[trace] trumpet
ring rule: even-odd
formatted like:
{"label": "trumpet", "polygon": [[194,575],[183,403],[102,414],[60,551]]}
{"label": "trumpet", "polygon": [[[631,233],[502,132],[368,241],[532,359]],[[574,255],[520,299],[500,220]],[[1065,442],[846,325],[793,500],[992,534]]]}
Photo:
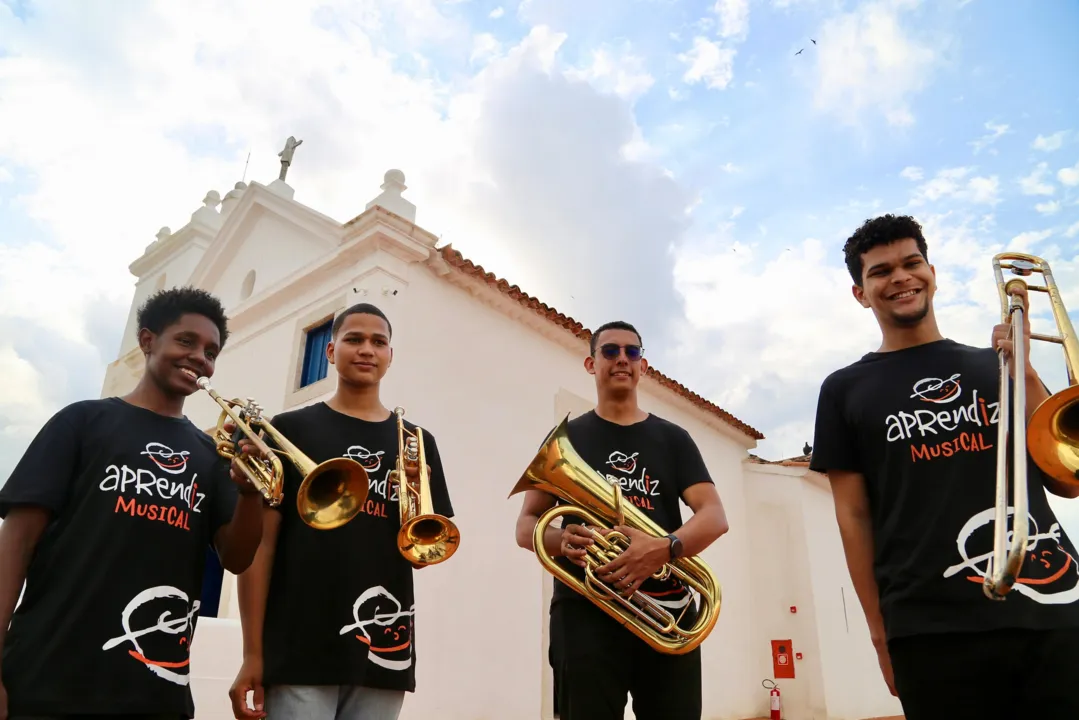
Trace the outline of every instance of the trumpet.
{"label": "trumpet", "polygon": [[593,531],[593,542],[587,554],[584,581],[569,573],[545,551],[544,538],[547,528],[554,519],[565,516],[575,516],[596,527],[629,526],[657,538],[667,536],[666,532],[631,504],[623,502],[620,486],[611,483],[583,460],[568,439],[568,414],[550,433],[509,496],[530,489],[537,489],[559,498],[566,504],[549,509],[539,519],[533,533],[535,553],[542,567],[588,599],[655,650],[663,654],[678,655],[692,651],[704,641],[715,626],[721,608],[721,589],[718,580],[707,564],[697,557],[677,558],[661,567],[652,577],[658,580],[674,579],[686,590],[700,597],[701,609],[691,628],[683,629],[679,624],[690,602],[677,617],[639,590],[627,597],[595,576],[596,569],[611,561],[629,546],[629,538],[616,530],[605,535]]}
{"label": "trumpet", "polygon": [[[994,521],[994,549],[983,583],[983,592],[992,600],[1003,600],[1017,581],[1027,550],[1029,530],[1027,469],[1028,435],[1030,456],[1038,467],[1050,477],[1074,487],[1079,481],[1079,344],[1048,262],[1042,258],[1024,253],[1001,253],[992,258],[1001,306],[1002,322],[1010,325],[1015,366],[1014,392],[1009,392],[1008,359],[1003,351],[998,352],[1000,380],[999,421],[997,431],[996,501]],[[1059,335],[1031,334],[1030,339],[1060,344],[1063,348],[1068,376],[1068,387],[1052,395],[1039,405],[1028,424],[1025,420],[1026,411],[1024,318],[1026,314],[1021,301],[1014,293],[1020,288],[1048,294]],[[1014,484],[1012,538],[1008,543],[1008,458],[1009,422],[1011,435]],[[1044,286],[1027,285],[1022,278],[1041,272]],[[1019,277],[1005,283],[1003,273],[1006,268]]]}
{"label": "trumpet", "polygon": [[[404,427],[404,408],[397,407],[394,412],[397,419],[398,441],[398,452],[395,470],[390,474],[399,487],[398,497],[401,525],[397,538],[399,552],[412,563],[418,565],[434,565],[449,559],[456,551],[459,545],[460,535],[458,528],[449,518],[434,512],[423,440],[423,431],[418,426],[413,434]],[[406,460],[417,463],[418,481],[414,484],[410,481],[405,470]]]}
{"label": "trumpet", "polygon": [[[284,476],[282,463],[277,454],[286,456],[299,472],[303,480],[297,494],[297,508],[304,523],[320,529],[329,529],[345,523],[361,509],[368,491],[367,473],[359,463],[347,457],[335,458],[317,464],[302,452],[263,417],[261,406],[249,397],[245,404],[236,399],[225,401],[212,387],[208,378],[200,376],[195,382],[222,408],[214,434],[218,454],[229,459],[236,458],[235,443],[244,435],[265,455],[265,459],[239,455],[239,465],[249,481],[257,487],[270,506],[275,507],[282,503]],[[227,417],[236,424],[236,430],[231,436],[223,429]],[[280,450],[267,445],[255,428],[265,432]],[[326,496],[333,498],[331,502],[323,501]]]}
{"label": "trumpet", "polygon": [[[206,392],[221,409],[213,435],[217,452],[223,458],[236,461],[248,481],[258,489],[268,504],[273,507],[279,506],[283,498],[283,468],[281,462],[251,425],[256,425],[266,429],[276,441],[280,435],[262,419],[262,409],[251,397],[243,404],[237,399],[226,401],[213,389],[208,378],[203,376],[196,379],[197,386]],[[244,435],[263,453],[263,457],[255,457],[236,454],[236,444]],[[231,435],[223,429],[227,419],[231,419],[237,428]]]}

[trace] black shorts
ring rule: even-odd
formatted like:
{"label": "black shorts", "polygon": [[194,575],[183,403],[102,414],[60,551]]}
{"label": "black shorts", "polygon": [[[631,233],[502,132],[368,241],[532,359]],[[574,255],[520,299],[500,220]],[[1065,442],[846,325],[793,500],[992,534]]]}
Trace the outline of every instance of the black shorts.
{"label": "black shorts", "polygon": [[936,720],[940,718],[975,718],[982,720],[1054,719],[1079,718],[1079,690],[1076,681],[1079,676],[1079,628],[1044,631],[1010,629],[981,632],[925,635],[894,639],[888,644],[896,687],[906,720]]}
{"label": "black shorts", "polygon": [[569,598],[556,601],[551,608],[550,660],[555,680],[557,717],[561,720],[623,720],[628,695],[632,695],[632,709],[637,720],[700,720],[702,713],[700,647],[684,655],[668,655],[657,652],[589,601],[582,598]]}

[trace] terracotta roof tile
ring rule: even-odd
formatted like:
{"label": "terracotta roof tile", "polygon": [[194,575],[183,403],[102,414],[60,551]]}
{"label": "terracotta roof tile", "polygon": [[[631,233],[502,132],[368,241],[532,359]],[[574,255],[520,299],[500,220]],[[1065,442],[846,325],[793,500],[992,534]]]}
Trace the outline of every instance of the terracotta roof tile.
{"label": "terracotta roof tile", "polygon": [[[463,257],[460,252],[447,245],[439,250],[444,260],[452,267],[461,272],[485,283],[492,288],[511,298],[586,342],[591,340],[591,331],[577,321],[522,291],[517,285],[513,285],[489,272],[479,265]],[[759,440],[764,439],[764,434],[740,420],[728,412],[650,366],[646,374],[673,392],[685,398],[699,407],[717,416],[725,422],[752,438]]]}

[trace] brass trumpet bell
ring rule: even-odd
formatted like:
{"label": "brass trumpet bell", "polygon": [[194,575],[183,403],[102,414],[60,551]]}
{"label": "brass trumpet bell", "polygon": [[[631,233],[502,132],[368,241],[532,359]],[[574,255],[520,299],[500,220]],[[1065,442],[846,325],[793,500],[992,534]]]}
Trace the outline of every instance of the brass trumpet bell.
{"label": "brass trumpet bell", "polygon": [[297,493],[296,504],[298,513],[305,524],[318,530],[329,530],[337,528],[349,522],[362,510],[369,491],[369,484],[367,472],[358,462],[346,457],[328,459],[310,469],[305,476]]}
{"label": "brass trumpet bell", "polygon": [[[394,410],[397,419],[398,449],[396,467],[392,475],[399,488],[398,499],[401,524],[397,537],[398,551],[413,565],[434,565],[449,559],[458,549],[460,541],[460,532],[451,519],[434,512],[423,440],[423,430],[417,426],[415,433],[409,432],[404,425],[404,409],[399,407]],[[413,484],[406,473],[406,463],[416,463],[418,480]]]}

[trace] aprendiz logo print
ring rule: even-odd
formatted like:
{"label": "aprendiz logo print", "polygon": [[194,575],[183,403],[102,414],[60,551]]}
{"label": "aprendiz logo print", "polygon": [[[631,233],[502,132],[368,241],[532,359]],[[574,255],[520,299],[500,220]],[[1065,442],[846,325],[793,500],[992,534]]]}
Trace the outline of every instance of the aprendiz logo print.
{"label": "aprendiz logo print", "polygon": [[354,633],[355,639],[369,646],[371,662],[387,670],[400,671],[408,669],[412,664],[412,638],[414,606],[405,610],[395,596],[382,586],[375,586],[363,592],[355,601],[352,608],[353,621],[340,629],[339,634]]}
{"label": "aprendiz logo print", "polygon": [[659,495],[659,480],[649,474],[647,468],[638,462],[639,452],[627,453],[615,450],[610,454],[606,463],[616,474],[606,473],[605,477],[610,483],[618,485],[621,489],[625,498],[639,507],[646,509],[655,509],[650,498]]}
{"label": "aprendiz logo print", "polygon": [[636,458],[638,454],[637,452],[628,455],[619,451],[615,451],[611,453],[607,462],[613,469],[625,474],[632,474],[636,467]]}
{"label": "aprendiz logo print", "polygon": [[162,443],[152,442],[146,444],[145,450],[141,454],[149,457],[156,466],[164,472],[175,475],[183,473],[187,468],[189,451],[175,451]]}
{"label": "aprendiz logo print", "polygon": [[369,493],[361,511],[368,515],[385,518],[389,517],[386,506],[386,502],[396,502],[398,498],[398,489],[397,484],[391,481],[389,477],[394,468],[388,466],[380,479],[375,475],[383,466],[384,450],[370,450],[361,445],[350,445],[342,455],[359,463],[368,474]]}
{"label": "aprendiz logo print", "polygon": [[160,442],[149,442],[139,455],[149,459],[148,467],[130,467],[125,463],[108,465],[99,484],[99,491],[117,494],[114,512],[164,524],[189,531],[191,515],[200,513],[205,494],[199,491],[198,473],[192,473],[190,478],[180,477],[190,470],[190,451],[184,450],[178,451]]}
{"label": "aprendiz logo print", "polygon": [[961,387],[959,382],[960,374],[956,373],[947,379],[927,378],[920,380],[914,384],[912,398],[917,398],[927,403],[945,404],[950,403],[958,399],[961,393]]}
{"label": "aprendiz logo print", "polygon": [[[1061,545],[1062,530],[1056,521],[1046,530],[1041,529],[1033,515],[1028,513],[1029,523],[1029,537],[1023,565],[1013,591],[1039,604],[1046,605],[1068,604],[1079,600],[1079,564]],[[947,578],[961,574],[969,582],[981,584],[984,580],[992,554],[995,507],[990,507],[974,515],[961,526],[956,538],[959,562],[945,569],[942,577]],[[1014,508],[1008,507],[1007,515],[1014,523]],[[1010,530],[1006,542],[1012,542]],[[985,549],[978,554],[970,554]]]}
{"label": "aprendiz logo print", "polygon": [[200,605],[199,599],[192,603],[186,593],[172,586],[163,585],[149,588],[137,594],[125,607],[121,614],[120,623],[123,632],[105,642],[101,649],[105,652],[128,644],[127,653],[154,674],[167,681],[182,686],[189,685],[190,646]]}
{"label": "aprendiz logo print", "polygon": [[908,399],[916,401],[917,405],[913,410],[901,410],[888,415],[884,418],[887,443],[909,441],[912,462],[927,461],[954,456],[961,453],[986,451],[994,448],[990,436],[981,429],[996,426],[998,419],[998,402],[987,403],[975,387],[969,394],[969,400],[964,398],[960,372],[941,378],[923,378],[914,383]]}
{"label": "aprendiz logo print", "polygon": [[352,445],[345,451],[344,456],[357,461],[369,474],[377,471],[381,466],[381,461],[385,451],[370,451],[362,446],[358,445]]}

